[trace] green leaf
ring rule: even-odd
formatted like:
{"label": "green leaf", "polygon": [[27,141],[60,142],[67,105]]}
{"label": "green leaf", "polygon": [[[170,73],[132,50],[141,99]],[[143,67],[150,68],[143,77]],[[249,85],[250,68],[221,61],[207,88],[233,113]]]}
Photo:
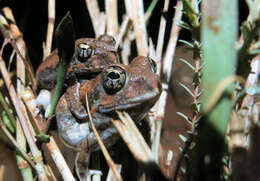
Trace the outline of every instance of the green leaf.
{"label": "green leaf", "polygon": [[190,65],[189,61],[184,59],[185,58],[180,58],[179,60],[184,63],[194,71],[195,69],[195,68],[191,63]]}
{"label": "green leaf", "polygon": [[181,134],[178,135],[181,140],[185,143],[187,140],[187,138]]}
{"label": "green leaf", "polygon": [[11,122],[8,117],[6,112],[4,110],[2,113],[2,119],[5,125],[10,132],[14,134],[15,133],[15,129],[12,125]]}
{"label": "green leaf", "polygon": [[178,42],[180,42],[188,46],[189,47],[193,48],[193,44],[187,41],[183,40],[178,40]]}
{"label": "green leaf", "polygon": [[36,135],[36,139],[42,142],[46,143],[50,142],[50,136],[43,133],[38,133],[40,134]]}
{"label": "green leaf", "polygon": [[183,118],[190,124],[191,124],[191,119],[190,121],[189,117],[184,114],[180,112],[177,112],[177,114]]}
{"label": "green leaf", "polygon": [[193,98],[194,96],[194,95],[190,89],[183,84],[181,83],[178,84],[185,89]]}

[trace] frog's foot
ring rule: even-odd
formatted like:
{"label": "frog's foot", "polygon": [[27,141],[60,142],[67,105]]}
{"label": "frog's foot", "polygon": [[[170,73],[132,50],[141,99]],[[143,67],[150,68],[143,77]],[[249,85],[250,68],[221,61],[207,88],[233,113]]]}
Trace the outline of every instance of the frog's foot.
{"label": "frog's foot", "polygon": [[56,117],[58,129],[59,133],[66,143],[70,144],[68,145],[76,146],[78,145],[86,139],[90,133],[89,127],[89,123],[87,122],[81,123],[81,124],[77,122],[77,121],[70,111],[68,105],[68,104],[64,96],[63,95],[60,99],[58,104],[56,108]]}
{"label": "frog's foot", "polygon": [[43,109],[45,112],[44,116],[46,117],[44,118],[47,118],[49,114],[51,102],[51,92],[49,90],[43,89],[42,89],[38,95],[36,99],[37,108],[35,110],[34,114],[36,115]]}
{"label": "frog's foot", "polygon": [[88,115],[86,109],[82,103],[81,102],[79,97],[79,93],[80,83],[75,84],[75,85],[68,88],[67,89],[65,96],[66,99],[68,103],[69,107],[70,110],[75,117],[80,120],[85,120],[85,122],[88,118]]}

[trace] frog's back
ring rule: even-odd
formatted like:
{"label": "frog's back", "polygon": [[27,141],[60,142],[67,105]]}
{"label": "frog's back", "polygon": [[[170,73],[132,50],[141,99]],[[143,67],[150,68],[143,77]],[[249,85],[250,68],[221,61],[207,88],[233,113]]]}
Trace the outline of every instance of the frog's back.
{"label": "frog's back", "polygon": [[41,63],[37,70],[36,74],[36,78],[40,87],[49,90],[55,87],[57,80],[58,65],[59,61],[58,52],[56,48],[42,63]]}

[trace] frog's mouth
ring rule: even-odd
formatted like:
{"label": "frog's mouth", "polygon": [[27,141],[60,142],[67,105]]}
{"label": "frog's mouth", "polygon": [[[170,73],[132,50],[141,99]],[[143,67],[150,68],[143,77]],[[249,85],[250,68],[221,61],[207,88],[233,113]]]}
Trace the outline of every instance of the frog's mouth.
{"label": "frog's mouth", "polygon": [[141,97],[139,97],[131,101],[125,101],[128,103],[119,103],[104,105],[99,105],[98,107],[98,111],[101,113],[110,113],[116,111],[116,110],[119,111],[130,110],[128,109],[138,108],[142,109],[142,105],[146,104],[150,104],[151,106],[151,108],[158,99],[160,95],[160,94],[155,93],[153,94],[145,95]]}

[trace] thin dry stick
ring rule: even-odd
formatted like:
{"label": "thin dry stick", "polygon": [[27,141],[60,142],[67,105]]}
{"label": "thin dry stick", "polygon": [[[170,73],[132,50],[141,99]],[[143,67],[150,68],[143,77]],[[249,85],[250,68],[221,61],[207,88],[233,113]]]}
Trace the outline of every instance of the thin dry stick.
{"label": "thin dry stick", "polygon": [[55,16],[55,0],[49,0],[48,3],[48,26],[47,31],[46,44],[46,48],[44,54],[44,59],[50,54],[52,45],[52,40],[54,28]]}
{"label": "thin dry stick", "polygon": [[75,181],[75,179],[72,174],[71,171],[68,166],[55,141],[53,137],[51,135],[50,140],[50,142],[46,144],[46,146],[51,155],[51,156],[57,167],[60,173],[61,174],[64,181]]}
{"label": "thin dry stick", "polygon": [[[20,170],[24,180],[33,180],[33,176],[31,167],[28,164],[20,154],[16,153],[16,156],[17,164]],[[17,119],[16,124],[16,138],[18,146],[25,152],[27,152],[27,144],[26,139],[21,126],[19,121]]]}
{"label": "thin dry stick", "polygon": [[115,163],[113,161],[106,148],[99,135],[99,134],[96,129],[92,119],[91,113],[89,108],[88,97],[86,92],[86,104],[87,110],[89,117],[90,123],[99,144],[102,152],[110,168],[111,168],[116,179],[119,181],[123,180],[121,175],[120,174],[120,173],[117,168]]}
{"label": "thin dry stick", "polygon": [[[11,9],[7,7],[6,7],[2,9],[5,16],[11,23],[8,25],[9,24],[4,24],[8,27],[9,25],[9,29],[5,28],[3,27],[5,26],[1,26],[1,30],[4,37],[5,38],[10,39],[10,42],[16,51],[17,55],[17,66],[20,67],[25,67],[24,66],[24,64],[26,68],[34,90],[36,90],[37,84],[32,67],[29,62],[26,58],[26,48],[25,43],[22,37],[22,33],[19,30],[17,26]],[[24,78],[21,80],[24,81],[25,77],[25,75],[24,68],[23,69],[19,68],[18,71],[19,76]],[[6,20],[4,21],[5,18],[1,16],[1,23],[5,23],[7,22]],[[22,86],[18,81],[18,86]],[[4,22],[2,22],[3,19]]]}
{"label": "thin dry stick", "polygon": [[168,83],[170,79],[171,74],[172,66],[177,40],[179,33],[180,27],[179,29],[178,23],[181,19],[182,15],[182,9],[183,5],[181,0],[178,0],[177,3],[175,13],[173,20],[174,20],[171,30],[170,39],[167,46],[166,54],[163,61],[163,74],[165,74],[166,80],[165,79],[163,83],[162,81],[162,86],[163,90],[158,103],[158,110],[157,108],[155,119],[157,120],[161,120],[164,118],[166,103],[167,97]]}
{"label": "thin dry stick", "polygon": [[181,0],[178,0],[176,6],[175,14],[173,20],[172,28],[171,30],[170,39],[168,43],[165,56],[163,60],[163,74],[166,75],[166,82],[168,83],[170,79],[171,75],[173,59],[174,58],[175,50],[179,33],[180,29],[179,25],[178,27],[178,22],[181,20],[182,16],[182,10],[183,4]]}
{"label": "thin dry stick", "polygon": [[97,37],[102,34],[103,34],[104,30],[103,29],[100,25],[102,21],[102,16],[100,11],[99,8],[97,0],[85,0],[85,2],[87,6],[90,16],[92,22],[96,37]]}
{"label": "thin dry stick", "polygon": [[125,0],[125,2],[126,14],[131,18],[129,19],[133,19],[132,10],[133,9],[132,4],[132,0]]}
{"label": "thin dry stick", "polygon": [[8,90],[12,101],[16,111],[17,115],[22,126],[27,140],[33,156],[35,161],[36,161],[36,166],[35,166],[37,173],[39,177],[39,180],[43,181],[47,181],[48,179],[44,169],[44,165],[42,159],[42,155],[40,151],[37,147],[34,141],[34,138],[31,132],[27,121],[24,115],[24,113],[22,107],[22,103],[20,99],[17,95],[6,68],[5,62],[1,56],[0,57],[0,69],[3,79],[4,77],[5,84]]}
{"label": "thin dry stick", "polygon": [[132,15],[133,15],[132,19],[134,27],[134,31],[136,36],[136,43],[138,54],[139,55],[147,56],[148,54],[148,46],[147,33],[145,23],[143,5],[143,1],[139,0],[133,0],[131,1],[132,9]]}
{"label": "thin dry stick", "polygon": [[[50,138],[50,142],[45,144],[51,156],[59,171],[62,176],[64,181],[74,181],[75,179],[72,174],[65,160],[56,143],[52,136]],[[28,88],[25,91],[21,96],[24,101],[25,102],[28,109],[31,114],[31,115],[36,126],[38,132],[41,132],[46,129],[46,124],[40,120],[35,117],[34,113],[36,108],[36,104],[35,97],[33,94],[32,90]]]}
{"label": "thin dry stick", "polygon": [[106,0],[105,3],[106,19],[106,32],[107,34],[112,36],[116,38],[116,37],[118,33],[118,23],[117,6],[117,0]]}
{"label": "thin dry stick", "polygon": [[2,120],[2,118],[0,118],[0,124],[1,128],[7,137],[12,143],[15,147],[23,156],[34,169],[36,170],[35,165],[34,163],[24,151],[24,150],[20,148],[20,147],[17,143],[15,139],[14,139],[12,135],[6,128]]}
{"label": "thin dry stick", "polygon": [[167,13],[169,4],[169,0],[165,0],[164,3],[163,13],[161,17],[160,22],[159,32],[157,41],[156,52],[156,60],[157,66],[159,71],[158,72],[160,76],[161,66],[162,50],[163,50],[164,38],[166,26],[166,20],[164,16],[163,15],[163,14]]}
{"label": "thin dry stick", "polygon": [[118,35],[115,47],[117,50],[119,46],[125,33],[126,33],[127,27],[130,19],[128,15],[126,15],[125,14],[124,19],[120,27],[119,35]]}
{"label": "thin dry stick", "polygon": [[[20,38],[22,36],[15,23],[15,19],[14,18],[12,12],[9,8],[3,8],[3,11],[7,18],[8,19],[10,19],[15,24],[10,24],[10,30],[15,33],[14,34],[13,38],[16,39],[17,46],[22,55],[25,57],[25,45],[24,41]],[[25,76],[26,76],[24,63],[23,62],[21,58],[17,55],[16,56],[16,60],[17,58],[16,65],[17,77],[20,79],[17,79],[17,87],[18,93],[23,89],[23,85],[25,85]],[[20,82],[21,80],[22,82],[22,83]]]}
{"label": "thin dry stick", "polygon": [[112,120],[112,122],[116,128],[122,138],[125,142],[132,153],[136,159],[144,163],[155,162],[153,155],[149,147],[145,141],[142,135],[131,118],[128,113],[124,112],[117,112],[118,116],[119,116],[120,120]]}

